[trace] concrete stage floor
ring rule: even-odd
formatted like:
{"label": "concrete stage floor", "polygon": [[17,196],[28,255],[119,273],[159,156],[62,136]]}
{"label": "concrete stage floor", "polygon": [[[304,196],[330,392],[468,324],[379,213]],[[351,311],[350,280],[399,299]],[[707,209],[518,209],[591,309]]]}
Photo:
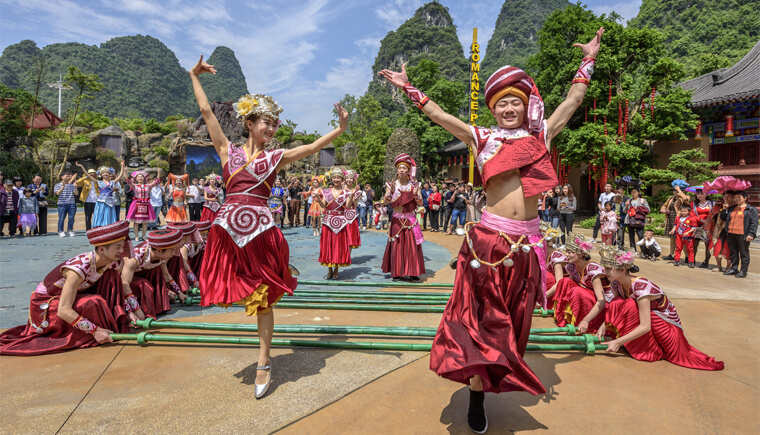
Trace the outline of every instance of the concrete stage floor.
{"label": "concrete stage floor", "polygon": [[[360,351],[331,349],[273,348],[273,384],[266,398],[256,401],[252,395],[258,349],[254,346],[155,344],[141,346],[131,341],[38,357],[0,357],[0,433],[275,433],[470,433],[466,425],[467,387],[437,377],[429,368],[428,352]],[[742,280],[701,269],[677,268],[666,262],[641,262],[642,273],[662,286],[676,305],[691,345],[726,363],[722,372],[705,372],[678,367],[667,362],[645,363],[634,360],[626,354],[528,353],[526,359],[549,391],[541,397],[520,393],[485,396],[490,434],[536,431],[546,433],[756,433],[760,424],[760,299],[758,250],[753,246],[751,275]],[[29,293],[55,264],[88,248],[84,236],[61,239],[56,236],[0,241],[0,327],[7,328],[25,322]],[[440,314],[290,309],[275,309],[276,323],[391,326],[438,326]],[[341,279],[381,281],[387,278],[378,272],[385,236],[378,231],[362,232],[364,246],[353,253],[358,264],[341,271]],[[426,232],[425,252],[430,282],[452,282],[454,272],[445,264],[462,243],[462,238]],[[306,229],[285,229],[293,261],[301,270],[303,279],[320,279],[325,269],[316,265],[316,241]],[[253,323],[240,309],[174,307],[168,318],[191,321]],[[321,340],[383,341],[375,336],[315,336]],[[553,321],[535,316],[533,327],[551,327]],[[406,338],[397,341],[412,342],[423,339]],[[286,334],[275,334],[275,338],[291,338]]]}

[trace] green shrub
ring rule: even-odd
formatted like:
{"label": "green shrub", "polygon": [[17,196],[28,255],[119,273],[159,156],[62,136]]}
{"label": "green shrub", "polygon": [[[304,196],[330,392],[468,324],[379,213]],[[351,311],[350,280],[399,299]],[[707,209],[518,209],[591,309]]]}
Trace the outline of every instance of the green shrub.
{"label": "green shrub", "polygon": [[592,217],[579,222],[579,226],[584,229],[593,229],[594,225],[596,221],[596,217]]}
{"label": "green shrub", "polygon": [[661,236],[665,235],[665,227],[666,217],[664,214],[653,212],[648,215],[648,222],[646,226],[645,225],[645,230],[652,230],[655,235]]}
{"label": "green shrub", "polygon": [[91,137],[86,134],[79,134],[72,137],[72,143],[81,143],[86,142],[88,143],[92,141]]}
{"label": "green shrub", "polygon": [[88,127],[94,130],[99,130],[107,127],[115,123],[110,119],[101,113],[88,111],[85,111],[77,115],[75,123],[76,126]]}
{"label": "green shrub", "polygon": [[159,156],[167,156],[169,153],[168,149],[164,146],[160,145],[155,147],[152,150],[153,153]]}
{"label": "green shrub", "polygon": [[145,122],[144,127],[144,133],[161,133],[161,126],[159,123],[155,118],[152,118]]}
{"label": "green shrub", "polygon": [[150,161],[149,164],[150,167],[158,167],[162,169],[165,173],[168,173],[169,169],[169,163],[166,161],[157,158]]}

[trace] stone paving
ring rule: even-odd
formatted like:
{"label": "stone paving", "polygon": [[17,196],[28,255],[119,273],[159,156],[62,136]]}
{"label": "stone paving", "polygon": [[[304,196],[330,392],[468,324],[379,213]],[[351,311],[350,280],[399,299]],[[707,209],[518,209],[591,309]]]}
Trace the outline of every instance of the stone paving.
{"label": "stone paving", "polygon": [[[262,401],[252,398],[257,351],[256,346],[166,344],[137,345],[134,341],[115,344],[37,357],[0,357],[0,433],[211,433],[287,433],[300,434],[351,433],[374,434],[469,433],[466,424],[467,387],[436,377],[429,369],[429,352],[361,351],[331,349],[273,348],[273,384],[270,392]],[[535,397],[524,393],[487,395],[486,406],[490,423],[489,434],[528,432],[577,434],[598,433],[757,433],[760,426],[760,313],[757,248],[752,247],[753,263],[749,279],[740,280],[701,269],[675,268],[668,262],[642,263],[642,273],[662,286],[676,305],[691,344],[727,364],[722,372],[691,371],[663,361],[652,363],[637,362],[625,354],[529,353],[525,357],[549,392]],[[58,262],[89,248],[83,235],[71,239],[54,236],[0,242],[0,302],[0,329],[25,322],[29,294],[43,275]],[[436,327],[441,314],[291,309],[275,309],[277,324],[301,324]],[[355,265],[341,272],[341,279],[383,281],[379,268],[385,237],[382,232],[362,232],[364,246],[354,253]],[[430,282],[452,282],[455,273],[445,264],[462,243],[462,238],[426,232],[427,243],[423,244]],[[302,273],[301,279],[321,279],[325,269],[316,264],[316,241],[306,229],[285,229],[293,260]],[[175,306],[169,316],[177,320],[237,323],[255,323],[240,310]],[[319,340],[384,341],[385,337],[331,336],[305,336]],[[533,327],[552,327],[552,320],[534,317]],[[304,334],[275,334],[276,338],[303,338]],[[42,248],[51,252],[47,258],[39,253]],[[408,338],[398,341],[415,342],[420,339]]]}

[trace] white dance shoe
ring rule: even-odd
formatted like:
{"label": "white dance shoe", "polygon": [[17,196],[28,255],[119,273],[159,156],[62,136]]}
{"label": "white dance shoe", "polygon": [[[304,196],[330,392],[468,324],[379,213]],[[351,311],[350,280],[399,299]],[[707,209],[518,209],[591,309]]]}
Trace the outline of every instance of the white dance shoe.
{"label": "white dance shoe", "polygon": [[269,365],[261,366],[257,366],[256,370],[269,370],[269,378],[265,385],[260,385],[255,383],[255,398],[258,399],[262,398],[267,392],[271,384],[272,376],[271,361]]}

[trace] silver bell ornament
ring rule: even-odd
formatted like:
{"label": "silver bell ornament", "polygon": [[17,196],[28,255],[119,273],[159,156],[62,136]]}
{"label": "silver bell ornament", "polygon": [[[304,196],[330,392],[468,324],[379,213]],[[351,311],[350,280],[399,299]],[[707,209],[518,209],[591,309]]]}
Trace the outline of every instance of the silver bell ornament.
{"label": "silver bell ornament", "polygon": [[540,242],[536,244],[536,247],[540,249],[544,247],[543,243]]}
{"label": "silver bell ornament", "polygon": [[43,328],[47,328],[49,326],[49,322],[46,320],[42,322],[41,321],[40,327]]}
{"label": "silver bell ornament", "polygon": [[40,304],[40,309],[44,310],[48,309],[49,305],[47,302]]}
{"label": "silver bell ornament", "polygon": [[531,249],[529,245],[523,245],[522,248],[523,252],[527,253],[530,252],[530,248]]}
{"label": "silver bell ornament", "polygon": [[37,334],[41,334],[45,331],[43,329],[38,327],[38,329],[37,327],[35,331]]}
{"label": "silver bell ornament", "polygon": [[472,259],[474,260],[471,260],[470,265],[473,269],[477,269],[481,267],[481,263],[476,259]]}
{"label": "silver bell ornament", "polygon": [[505,267],[512,267],[514,263],[514,261],[513,260],[508,258],[509,259],[504,260],[503,264],[504,264]]}

